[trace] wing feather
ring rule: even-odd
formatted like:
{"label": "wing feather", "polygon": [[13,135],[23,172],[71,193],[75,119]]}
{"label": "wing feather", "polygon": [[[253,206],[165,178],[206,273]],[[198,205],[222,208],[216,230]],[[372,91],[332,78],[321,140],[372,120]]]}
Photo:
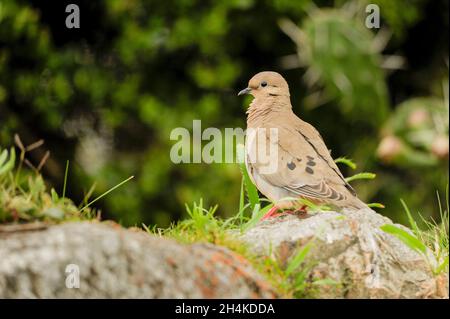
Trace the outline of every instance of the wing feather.
{"label": "wing feather", "polygon": [[[255,174],[257,174],[268,183],[274,186],[284,189],[292,194],[323,201],[338,201],[345,200],[349,194],[355,194],[354,190],[346,181],[331,157],[327,148],[317,131],[317,135],[310,132],[301,130],[301,127],[279,123],[271,123],[278,128],[278,138],[277,142],[278,158],[277,168],[274,172],[266,173],[260,168],[262,164],[258,161],[250,164]],[[257,142],[271,143],[267,135],[266,140]]]}

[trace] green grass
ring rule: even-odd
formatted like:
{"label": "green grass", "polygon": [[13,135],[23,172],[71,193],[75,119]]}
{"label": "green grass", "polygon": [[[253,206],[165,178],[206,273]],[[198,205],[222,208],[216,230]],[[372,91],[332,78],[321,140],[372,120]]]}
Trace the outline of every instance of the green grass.
{"label": "green grass", "polygon": [[[401,198],[401,202],[407,215],[412,233],[406,231],[394,225],[388,224],[382,226],[381,229],[386,232],[395,236],[403,242],[409,247],[422,255],[429,265],[432,272],[436,275],[449,271],[449,191],[447,186],[446,193],[445,206],[443,207],[439,193],[437,191],[437,197],[439,208],[440,223],[432,219],[427,221],[419,212],[418,215],[425,225],[425,229],[419,228],[416,221],[413,217],[409,208]],[[432,253],[436,262],[430,260],[429,252]]]}
{"label": "green grass", "polygon": [[239,235],[260,220],[262,216],[272,205],[268,205],[261,209],[256,205],[251,215],[247,216],[242,208],[234,218],[222,219],[215,216],[217,206],[207,208],[203,207],[203,199],[195,203],[191,207],[185,206],[189,218],[172,224],[169,228],[161,229],[155,226],[151,228],[142,225],[150,234],[169,237],[183,243],[194,243],[203,242],[223,246],[245,257],[260,274],[274,287],[281,297],[290,298],[313,298],[317,287],[322,284],[335,284],[331,281],[308,280],[313,264],[306,262],[305,258],[314,244],[313,240],[298,249],[296,253],[286,261],[281,261],[270,253],[265,256],[258,256],[253,253],[248,244],[239,239]]}
{"label": "green grass", "polygon": [[[354,175],[345,178],[345,180],[349,183],[350,183],[357,180],[371,180],[376,178],[376,174],[369,172],[361,172]],[[343,164],[354,170],[358,167],[357,166],[352,160],[345,157],[340,157],[336,159],[335,158],[335,163],[338,164]],[[367,206],[371,208],[378,208],[382,209],[386,207],[381,203],[368,203]]]}
{"label": "green grass", "polygon": [[43,165],[42,163],[36,168],[29,165],[31,170],[24,170],[23,167],[27,162],[25,156],[27,152],[32,150],[32,148],[23,147],[21,143],[21,152],[19,158],[19,164],[16,168],[16,153],[14,148],[0,150],[0,222],[4,223],[9,222],[53,221],[57,222],[64,220],[80,220],[92,217],[95,213],[91,210],[81,214],[77,206],[69,199],[64,196],[60,197],[54,188],[48,190],[40,173],[40,169]]}
{"label": "green grass", "polygon": [[[37,148],[42,146],[44,142],[41,140],[25,147],[17,134],[15,140],[16,145],[20,151],[18,161],[16,157],[16,151],[14,147],[7,149],[0,149],[0,223],[16,223],[37,221],[52,222],[71,221],[90,220],[95,218],[99,218],[99,212],[90,207],[93,203],[105,196],[133,178],[132,176],[90,201],[89,200],[94,191],[95,184],[89,191],[80,205],[75,205],[72,200],[66,197],[67,183],[69,168],[69,161],[66,162],[66,167],[62,192],[61,197],[54,188],[48,189],[40,172],[49,156],[49,152],[47,152],[36,167],[26,157],[27,153],[32,151]],[[24,169],[25,164],[29,169]]]}

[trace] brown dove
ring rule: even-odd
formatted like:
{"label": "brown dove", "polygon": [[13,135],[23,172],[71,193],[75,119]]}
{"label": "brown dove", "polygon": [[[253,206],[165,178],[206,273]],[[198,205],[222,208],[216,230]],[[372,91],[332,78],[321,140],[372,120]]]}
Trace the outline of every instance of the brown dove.
{"label": "brown dove", "polygon": [[292,109],[288,84],[282,76],[275,72],[266,71],[258,73],[249,80],[248,87],[237,94],[251,94],[254,98],[247,111],[247,125],[246,152],[245,161],[250,177],[261,193],[273,202],[275,206],[262,218],[264,219],[274,215],[279,210],[283,209],[306,210],[298,199],[305,199],[316,204],[324,204],[336,208],[351,207],[357,209],[367,207],[356,195],[355,191],[346,181],[331,156],[320,134],[313,126],[297,117]]}

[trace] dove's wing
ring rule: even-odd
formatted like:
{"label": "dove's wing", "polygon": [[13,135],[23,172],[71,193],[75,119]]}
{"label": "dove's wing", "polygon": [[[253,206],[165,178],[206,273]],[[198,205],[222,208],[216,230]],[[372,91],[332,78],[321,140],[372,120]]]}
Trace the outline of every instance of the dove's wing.
{"label": "dove's wing", "polygon": [[[347,182],[334,161],[322,137],[318,131],[314,127],[308,123],[303,121],[296,117],[297,126],[296,130],[308,143],[312,147],[319,158],[325,163],[327,167],[333,171],[339,179],[338,183],[344,186],[352,195],[356,196],[356,192],[348,182]],[[330,175],[334,177],[332,173]]]}
{"label": "dove's wing", "polygon": [[[274,186],[274,192],[280,193],[278,188],[282,188],[292,194],[324,202],[333,203],[347,200],[351,197],[355,197],[354,191],[344,178],[331,157],[330,154],[318,132],[307,123],[302,121],[297,118],[301,123],[296,122],[295,125],[289,125],[285,122],[277,127],[278,128],[277,151],[277,169],[270,172],[263,171],[264,162],[258,161],[250,164],[252,171],[269,184]],[[267,135],[266,143],[270,141]],[[299,124],[307,124],[304,126]]]}

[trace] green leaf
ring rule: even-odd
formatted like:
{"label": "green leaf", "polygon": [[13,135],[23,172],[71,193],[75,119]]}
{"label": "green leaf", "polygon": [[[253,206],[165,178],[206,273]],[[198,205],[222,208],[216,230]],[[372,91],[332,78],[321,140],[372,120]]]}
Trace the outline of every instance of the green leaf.
{"label": "green leaf", "polygon": [[442,272],[448,267],[449,263],[449,256],[447,256],[443,259],[445,260],[436,268],[434,272],[436,273],[434,274],[440,274]]}
{"label": "green leaf", "polygon": [[226,219],[221,226],[222,229],[227,229],[228,225],[232,225],[237,220],[239,220],[239,225],[242,225],[244,220],[245,220],[244,211],[251,205],[248,203],[246,204],[245,204],[239,212],[233,217]]}
{"label": "green leaf", "polygon": [[385,205],[381,203],[373,202],[375,203],[371,203],[367,204],[368,207],[373,208],[385,208]]}
{"label": "green leaf", "polygon": [[405,202],[404,203],[403,199],[400,199],[400,201],[408,217],[409,223],[415,234],[418,235],[420,234],[420,230],[409,209]]}
{"label": "green leaf", "polygon": [[345,157],[340,157],[336,159],[335,158],[335,163],[341,163],[351,168],[352,169],[356,169],[357,165],[352,160]]}
{"label": "green leaf", "polygon": [[306,256],[310,250],[311,248],[311,242],[310,242],[304,246],[291,260],[288,265],[285,272],[287,276],[291,275],[303,262]]}
{"label": "green leaf", "polygon": [[374,179],[376,176],[376,174],[367,172],[362,172],[346,178],[344,179],[348,182],[350,182],[355,180],[364,179]]}
{"label": "green leaf", "polygon": [[57,203],[59,201],[59,197],[56,191],[54,191],[56,190],[52,188],[51,191],[52,202],[55,203]]}
{"label": "green leaf", "polygon": [[[14,168],[15,161],[16,157],[15,149],[12,147],[9,153],[9,160],[5,163],[0,165],[0,175],[1,177],[4,173],[5,174]],[[4,163],[5,152],[7,152],[6,150],[2,152],[1,156],[3,160],[2,160]]]}
{"label": "green leaf", "polygon": [[0,153],[0,168],[3,165],[6,160],[8,152],[6,149],[4,150],[2,150],[4,151]]}
{"label": "green leaf", "polygon": [[111,192],[118,188],[129,181],[134,178],[134,176],[130,176],[130,177],[116,185],[105,192],[97,197],[93,200],[88,203],[83,207],[80,209],[80,213],[94,203],[110,193]]}
{"label": "green leaf", "polygon": [[66,163],[66,165],[64,177],[63,189],[62,198],[65,198],[66,192],[67,182],[68,174],[69,164],[69,160],[67,160]]}
{"label": "green leaf", "polygon": [[245,189],[250,203],[251,209],[254,209],[257,204],[260,204],[260,201],[257,189],[256,187],[251,180],[247,171],[247,170],[244,159],[245,157],[245,150],[243,145],[238,143],[237,148],[237,154],[239,163],[239,167],[244,180]]}
{"label": "green leaf", "polygon": [[256,204],[256,205],[252,212],[252,216],[250,220],[245,224],[243,225],[242,230],[245,231],[249,229],[258,223],[263,216],[273,207],[273,204],[268,205],[266,206],[262,209],[260,209],[260,204]]}
{"label": "green leaf", "polygon": [[141,224],[145,231],[150,234],[151,234],[155,233],[153,232],[152,231],[148,226],[143,223]]}
{"label": "green leaf", "polygon": [[310,271],[305,270],[301,271],[296,275],[294,283],[294,286],[297,291],[302,291],[306,285],[306,284],[305,280],[309,272]]}
{"label": "green leaf", "polygon": [[384,232],[385,232],[395,236],[409,247],[414,250],[420,253],[425,254],[427,249],[424,243],[421,242],[417,237],[402,229],[394,225],[390,224],[386,224],[380,227]]}
{"label": "green leaf", "polygon": [[241,182],[240,194],[239,201],[239,212],[241,212],[243,208],[245,203],[244,184],[244,177],[242,177]]}
{"label": "green leaf", "polygon": [[317,286],[326,285],[339,285],[340,283],[334,280],[329,278],[325,278],[325,279],[316,280],[312,282],[312,284]]}

